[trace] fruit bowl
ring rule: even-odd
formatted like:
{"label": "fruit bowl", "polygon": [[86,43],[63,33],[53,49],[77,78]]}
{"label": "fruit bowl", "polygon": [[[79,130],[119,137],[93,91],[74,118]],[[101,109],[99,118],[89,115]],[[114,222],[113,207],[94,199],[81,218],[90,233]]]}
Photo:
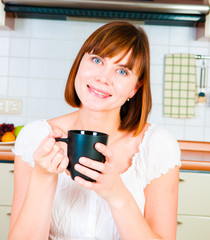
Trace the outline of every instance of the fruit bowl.
{"label": "fruit bowl", "polygon": [[1,142],[0,140],[0,145],[14,145],[15,143],[15,141],[5,142]]}
{"label": "fruit bowl", "polygon": [[14,144],[15,141],[20,131],[23,127],[23,125],[21,126],[17,126],[15,127],[13,123],[4,123],[0,124],[0,144],[3,145],[9,145],[7,144],[11,145]]}
{"label": "fruit bowl", "polygon": [[0,150],[3,151],[11,151],[13,149],[15,142],[16,141],[13,141],[9,142],[0,142]]}

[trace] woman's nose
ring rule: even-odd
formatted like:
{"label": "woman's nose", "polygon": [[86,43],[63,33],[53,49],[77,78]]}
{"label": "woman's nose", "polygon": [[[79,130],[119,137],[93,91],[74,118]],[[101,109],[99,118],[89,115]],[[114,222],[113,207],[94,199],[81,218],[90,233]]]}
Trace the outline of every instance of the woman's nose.
{"label": "woman's nose", "polygon": [[99,75],[99,80],[104,83],[107,84],[111,84],[112,82],[113,75],[112,70],[106,69]]}

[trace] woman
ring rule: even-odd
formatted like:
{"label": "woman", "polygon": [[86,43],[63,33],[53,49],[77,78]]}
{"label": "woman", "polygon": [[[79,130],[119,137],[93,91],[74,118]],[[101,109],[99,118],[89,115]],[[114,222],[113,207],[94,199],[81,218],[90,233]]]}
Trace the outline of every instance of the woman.
{"label": "woman", "polygon": [[[71,106],[79,108],[75,112],[49,120],[43,120],[30,123],[23,128],[16,142],[15,151],[15,185],[9,236],[9,240],[38,239],[66,240],[79,239],[129,240],[152,239],[175,239],[176,229],[178,179],[180,160],[180,152],[176,140],[165,129],[146,122],[151,106],[149,46],[147,37],[143,30],[125,22],[117,21],[106,24],[94,32],[85,42],[76,58],[69,75],[65,91],[65,99]],[[106,162],[103,164],[87,158],[80,158],[80,163],[75,166],[76,170],[83,174],[96,180],[96,182],[89,182],[77,176],[73,182],[66,169],[68,162],[65,143],[54,142],[56,137],[66,136],[68,129],[80,129],[104,132],[109,135],[108,147],[97,142],[96,149],[106,157]]]}

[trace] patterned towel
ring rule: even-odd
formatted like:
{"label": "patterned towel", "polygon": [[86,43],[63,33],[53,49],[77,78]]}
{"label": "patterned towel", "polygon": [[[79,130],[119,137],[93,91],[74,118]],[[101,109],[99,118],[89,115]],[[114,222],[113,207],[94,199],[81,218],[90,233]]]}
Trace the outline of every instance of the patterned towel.
{"label": "patterned towel", "polygon": [[195,117],[195,107],[197,100],[197,87],[196,66],[196,62],[195,55],[191,54],[166,54],[165,57],[165,66],[164,89],[164,117],[181,118],[191,118]]}

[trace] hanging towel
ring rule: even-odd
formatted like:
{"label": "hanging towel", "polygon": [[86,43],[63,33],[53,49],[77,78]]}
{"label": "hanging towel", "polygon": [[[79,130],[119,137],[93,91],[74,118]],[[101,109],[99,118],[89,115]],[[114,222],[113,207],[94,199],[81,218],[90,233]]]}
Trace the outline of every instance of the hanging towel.
{"label": "hanging towel", "polygon": [[166,54],[165,57],[165,65],[164,88],[164,116],[174,118],[191,118],[195,117],[195,107],[197,100],[197,88],[196,65],[196,60],[194,54]]}

